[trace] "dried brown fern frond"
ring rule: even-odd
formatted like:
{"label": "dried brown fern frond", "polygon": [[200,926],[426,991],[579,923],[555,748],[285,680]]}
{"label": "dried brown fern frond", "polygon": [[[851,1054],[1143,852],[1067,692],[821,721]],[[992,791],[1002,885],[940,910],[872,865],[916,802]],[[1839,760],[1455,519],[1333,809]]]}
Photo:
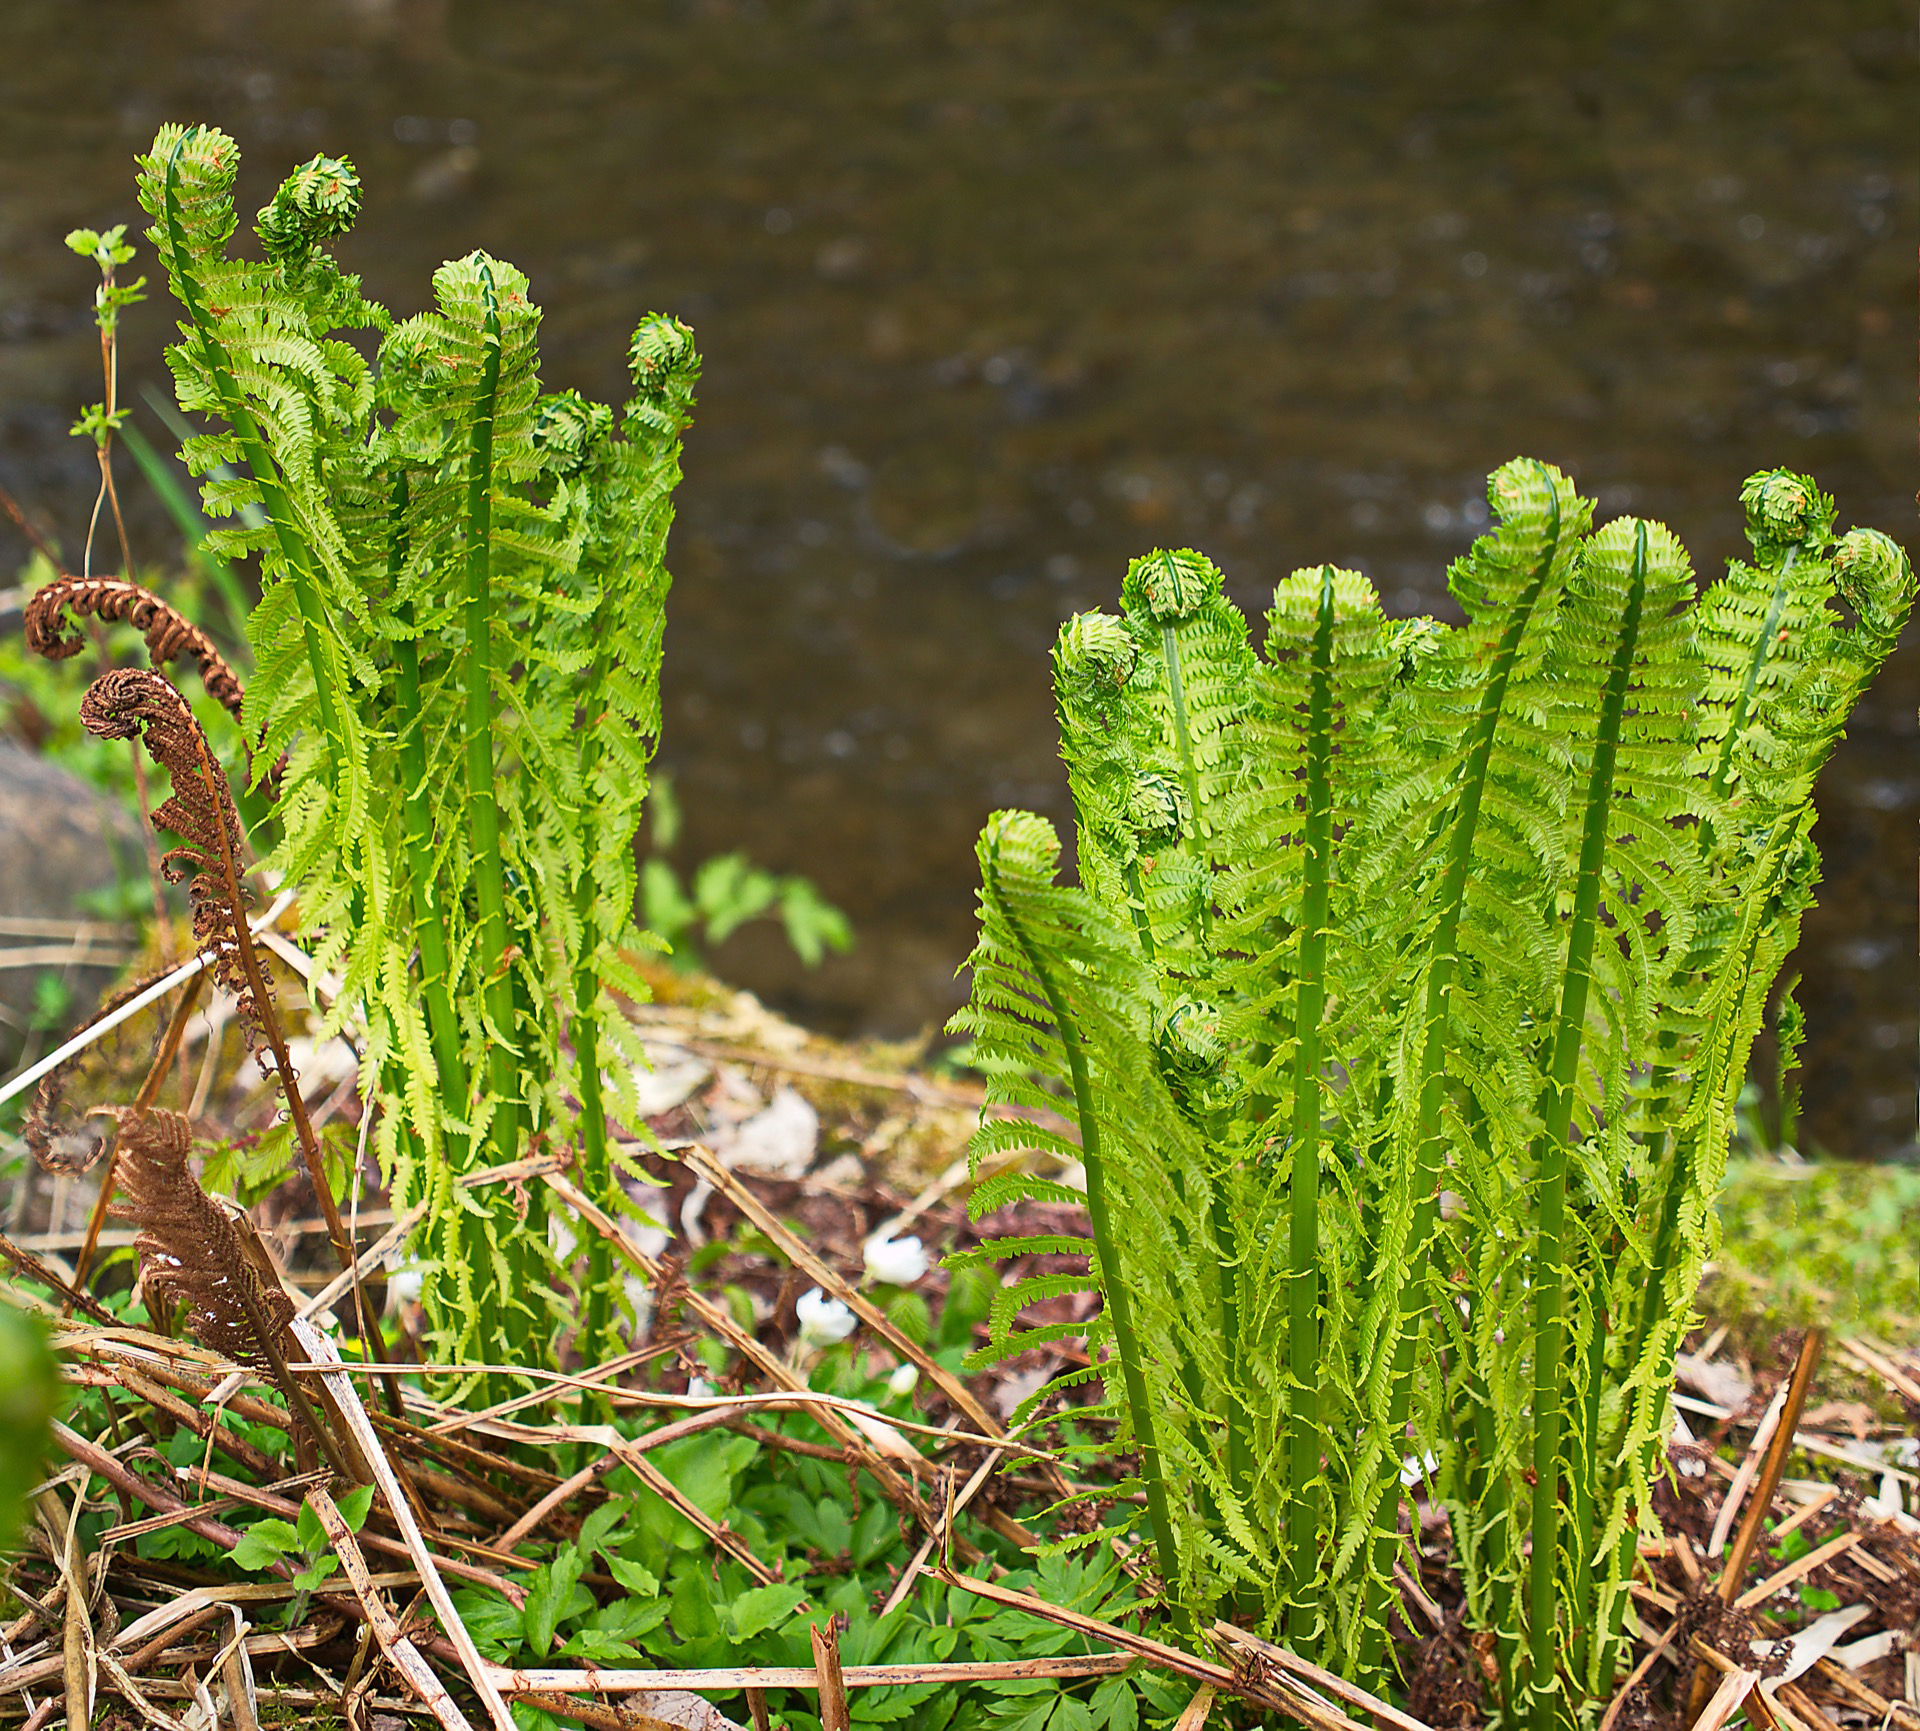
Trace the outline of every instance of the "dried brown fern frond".
{"label": "dried brown fern frond", "polygon": [[187,882],[196,946],[218,983],[236,999],[239,1017],[257,1051],[260,1041],[277,1046],[277,1034],[269,1035],[270,999],[246,925],[246,891],[241,870],[241,829],[231,791],[196,718],[179,692],[163,676],[144,669],[116,669],[95,680],[81,701],[81,720],[89,732],[105,740],[142,737],[148,754],[172,775],[173,793],[153,814],[154,825],[173,831],[184,844],[165,853],[161,867],[171,883]]}
{"label": "dried brown fern frond", "polygon": [[196,662],[206,692],[241,724],[245,687],[206,634],[155,593],[133,582],[111,578],[90,578],[64,574],[31,597],[25,611],[25,633],[28,650],[51,660],[67,659],[84,648],[85,639],[67,615],[92,616],[106,622],[125,622],[140,631],[156,666],[186,655]]}
{"label": "dried brown fern frond", "polygon": [[247,894],[241,865],[240,824],[230,787],[196,718],[179,692],[163,676],[144,669],[116,669],[95,680],[81,701],[81,721],[90,733],[103,739],[141,738],[149,755],[170,772],[173,793],[153,814],[152,823],[175,833],[183,844],[166,852],[161,867],[171,882],[187,881],[196,947],[216,981],[235,998],[238,1017],[262,1065],[280,1086],[306,1167],[342,1268],[353,1266],[351,1242],[327,1176],[275,1008],[272,992],[246,920]]}
{"label": "dried brown fern frond", "polygon": [[185,1116],[164,1110],[119,1109],[118,1168],[124,1199],[113,1212],[138,1224],[137,1250],[148,1300],[186,1303],[188,1331],[203,1344],[233,1360],[270,1373],[337,1472],[349,1472],[337,1442],[318,1419],[290,1369],[289,1358],[300,1350],[290,1331],[296,1306],[278,1281],[256,1264],[235,1222],[212,1201],[188,1167],[191,1131]]}
{"label": "dried brown fern frond", "polygon": [[119,1169],[123,1198],[113,1213],[138,1225],[137,1246],[143,1283],[152,1297],[189,1306],[187,1328],[201,1343],[238,1362],[271,1372],[275,1349],[284,1363],[292,1342],[286,1331],[295,1311],[292,1299],[276,1284],[270,1286],[249,1259],[233,1222],[207,1195],[187,1166],[191,1143],[189,1120],[173,1111],[123,1109],[113,1114],[120,1123]]}

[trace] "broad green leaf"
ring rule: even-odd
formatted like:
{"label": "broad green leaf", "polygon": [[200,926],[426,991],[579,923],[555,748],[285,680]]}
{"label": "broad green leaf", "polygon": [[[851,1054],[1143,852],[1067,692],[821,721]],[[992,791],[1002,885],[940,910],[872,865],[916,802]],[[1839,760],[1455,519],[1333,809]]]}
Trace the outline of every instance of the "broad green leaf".
{"label": "broad green leaf", "polygon": [[726,1609],[732,1635],[736,1640],[745,1641],[784,1621],[808,1595],[805,1587],[797,1584],[775,1584],[753,1588],[733,1599]]}
{"label": "broad green leaf", "polygon": [[269,1518],[256,1522],[243,1532],[240,1540],[229,1553],[237,1567],[253,1572],[265,1569],[301,1548],[295,1528],[283,1520]]}

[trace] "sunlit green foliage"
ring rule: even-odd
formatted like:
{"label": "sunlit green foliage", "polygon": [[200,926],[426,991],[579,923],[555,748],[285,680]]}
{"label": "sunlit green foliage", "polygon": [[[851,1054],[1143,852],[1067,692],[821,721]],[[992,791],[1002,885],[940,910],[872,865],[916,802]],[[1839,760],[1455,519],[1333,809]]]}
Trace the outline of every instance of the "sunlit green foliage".
{"label": "sunlit green foliage", "polygon": [[[336,267],[325,245],[353,225],[361,190],[351,163],[321,156],[290,175],[255,224],[264,258],[231,251],[238,148],[218,130],[166,126],[141,161],[139,192],[167,278],[186,315],[168,355],[181,407],[216,423],[184,445],[221,557],[258,556],[263,596],[247,625],[257,667],[246,698],[260,776],[285,755],[272,866],[296,884],[320,961],[345,980],[333,1017],[363,1012],[384,1104],[378,1145],[399,1207],[429,1201],[421,1243],[436,1343],[451,1357],[514,1360],[545,1352],[573,1310],[558,1294],[543,1237],[455,1181],[472,1168],[513,1159],[538,1135],[584,1146],[590,1188],[616,1205],[604,1090],[629,1076],[637,1054],[611,994],[645,995],[623,952],[636,947],[634,848],[659,721],[658,676],[667,576],[661,560],[698,364],[689,331],[670,317],[644,320],[629,350],[634,393],[620,413],[568,393],[541,395],[536,338],[540,315],[521,272],[480,252],[440,267],[431,311],[397,321]],[[595,1267],[588,1329],[601,1330],[611,1281]],[[347,334],[365,331],[378,342],[371,363]]]}
{"label": "sunlit green foliage", "polygon": [[[1193,1622],[1231,1605],[1343,1668],[1382,1664],[1406,1487],[1424,1476],[1451,1518],[1473,1626],[1492,1632],[1505,1712],[1546,1728],[1605,1691],[1617,1660],[1633,1546],[1665,1439],[1670,1364],[1698,1282],[1748,1052],[1816,881],[1812,781],[1914,602],[1912,568],[1886,537],[1859,529],[1834,542],[1832,505],[1804,476],[1760,474],[1743,491],[1755,556],[1697,599],[1686,553],[1663,526],[1625,518],[1594,530],[1591,507],[1555,469],[1518,459],[1491,477],[1496,526],[1449,573],[1465,623],[1388,622],[1364,578],[1323,566],[1279,584],[1258,657],[1213,565],[1194,552],[1155,552],[1128,571],[1121,614],[1069,621],[1054,659],[1062,741],[1078,817],[1079,887],[1059,884],[1053,830],[1030,814],[998,813],[981,838],[982,932],[963,1029],[992,1063],[992,1097],[1038,1114],[1073,1096],[1079,1146],[1039,1122],[988,1119],[975,1154],[1032,1145],[1084,1160],[1093,1239],[1044,1245],[1089,1254],[1091,1272],[1026,1282],[995,1308],[996,1355],[1076,1328],[1017,1328],[1024,1304],[1093,1282],[1106,1300],[1092,1342],[1112,1356],[1105,1408],[1140,1451],[1148,1515],[1172,1602]],[[1016,1174],[982,1185],[975,1209],[1066,1191]]]}

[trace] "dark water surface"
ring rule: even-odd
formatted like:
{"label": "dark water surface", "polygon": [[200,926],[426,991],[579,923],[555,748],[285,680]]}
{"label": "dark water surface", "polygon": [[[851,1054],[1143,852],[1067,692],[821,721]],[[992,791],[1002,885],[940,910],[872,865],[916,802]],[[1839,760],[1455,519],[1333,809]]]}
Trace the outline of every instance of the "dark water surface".
{"label": "dark water surface", "polygon": [[[946,1014],[972,930],[973,836],[990,807],[1021,802],[1063,815],[1044,652],[1067,612],[1112,601],[1128,555],[1168,542],[1206,548],[1250,610],[1288,569],[1329,558],[1367,570],[1394,611],[1450,611],[1441,573],[1483,520],[1484,473],[1518,451],[1566,465],[1603,508],[1664,518],[1710,574],[1741,547],[1736,490],[1749,471],[1782,463],[1814,471],[1853,521],[1913,540],[1914,49],[1906,10],[1837,0],[1625,5],[974,3],[444,4],[429,0],[7,2],[0,62],[0,478],[77,535],[92,497],[89,456],[64,430],[98,385],[85,268],[58,244],[67,227],[135,219],[129,157],[165,118],[213,120],[241,141],[243,211],[317,148],[352,154],[370,191],[348,261],[398,313],[420,305],[434,264],[479,244],[522,265],[546,309],[547,382],[618,399],[624,336],[649,307],[692,321],[708,361],[676,533],[664,752],[689,812],[682,861],[735,846],[812,877],[857,919],[859,952],[810,976],[750,933],[721,954],[724,969],[822,1025],[906,1032]],[[1882,680],[1821,789],[1828,888],[1803,944],[1811,1133],[1835,1152],[1892,1154],[1914,1138],[1917,652],[1909,646]],[[126,327],[131,382],[155,376],[165,308],[149,302]]]}

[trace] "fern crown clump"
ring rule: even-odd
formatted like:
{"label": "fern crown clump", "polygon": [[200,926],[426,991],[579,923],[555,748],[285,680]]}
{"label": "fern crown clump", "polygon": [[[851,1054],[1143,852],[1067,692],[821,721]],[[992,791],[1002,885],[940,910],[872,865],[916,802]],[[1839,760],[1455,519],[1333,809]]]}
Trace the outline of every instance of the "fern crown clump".
{"label": "fern crown clump", "polygon": [[[1079,883],[1061,883],[1052,828],[1027,813],[997,813],[981,836],[981,930],[962,1029],[990,1061],[994,1102],[1024,1111],[982,1122],[975,1161],[1030,1146],[1085,1162],[1091,1238],[1003,1241],[999,1254],[1078,1250],[1088,1271],[1030,1278],[1001,1295],[985,1360],[1043,1345],[1081,1325],[1020,1326],[1023,1308],[1076,1287],[1100,1291],[1089,1369],[1067,1371],[1025,1407],[1096,1377],[1117,1444],[1138,1447],[1146,1521],[1169,1597],[1190,1622],[1233,1608],[1350,1671],[1384,1665],[1407,1478],[1425,1477],[1447,1515],[1506,1714],[1549,1727],[1607,1692],[1620,1652],[1635,1543],[1662,1460],[1672,1359],[1689,1316],[1749,1050],[1817,879],[1810,800],[1815,776],[1914,604],[1914,573],[1894,543],[1868,529],[1833,539],[1834,506],[1808,478],[1776,470],[1742,489],[1753,556],[1699,593],[1685,551],[1662,525],[1627,518],[1602,525],[1559,470],[1517,459],[1489,478],[1495,525],[1448,573],[1464,622],[1388,621],[1365,577],[1329,566],[1299,570],[1276,586],[1259,654],[1216,566],[1193,550],[1155,552],[1128,568],[1119,612],[1070,619],[1053,654],[1061,744],[1076,812]],[[982,1183],[975,1211],[1073,1193],[1017,1171]],[[1049,1126],[1063,1094],[1073,1099],[1078,1144]]]}
{"label": "fern crown clump", "polygon": [[[571,1319],[543,1241],[457,1182],[478,1167],[515,1159],[536,1136],[585,1147],[588,1186],[603,1205],[619,1205],[611,1129],[639,1054],[613,996],[646,992],[627,957],[636,946],[634,846],[660,722],[658,680],[667,578],[662,557],[700,361],[686,326],[659,314],[641,322],[629,351],[634,392],[621,410],[540,386],[537,309],[525,275],[479,251],[440,267],[430,310],[397,320],[327,250],[353,226],[363,193],[352,163],[320,155],[291,174],[256,218],[259,258],[234,251],[237,146],[215,128],[165,126],[139,161],[139,198],[183,319],[168,355],[181,407],[212,421],[181,453],[201,481],[215,554],[258,558],[263,596],[247,627],[257,666],[246,699],[257,781],[284,757],[271,866],[297,885],[319,962],[344,980],[331,1017],[364,1016],[370,1065],[384,1103],[377,1144],[399,1207],[428,1204],[419,1244],[437,1344],[452,1358],[496,1358],[551,1340]],[[377,339],[372,362],[347,336],[358,330]],[[588,1326],[608,1326],[603,1298]]]}

